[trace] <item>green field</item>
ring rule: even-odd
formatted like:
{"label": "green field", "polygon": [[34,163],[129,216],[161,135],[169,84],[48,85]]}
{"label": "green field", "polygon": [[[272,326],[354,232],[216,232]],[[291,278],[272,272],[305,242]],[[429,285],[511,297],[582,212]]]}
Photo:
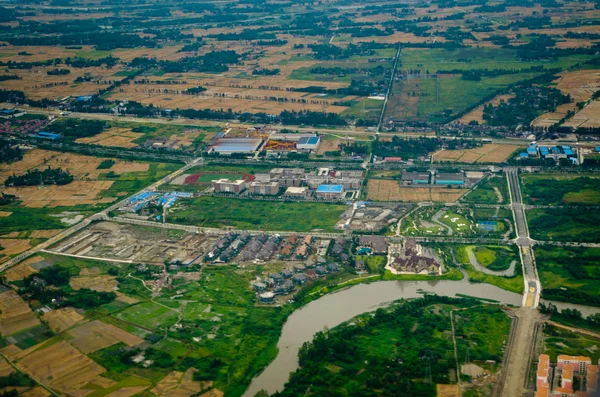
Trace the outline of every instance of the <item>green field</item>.
{"label": "green field", "polygon": [[531,209],[526,211],[527,218],[532,239],[546,241],[550,240],[555,241],[582,242],[595,243],[600,242],[600,230],[598,226],[600,223],[600,212],[591,210],[583,211],[575,207],[568,208],[553,208]]}
{"label": "green field", "polygon": [[590,204],[600,204],[600,179],[597,174],[580,175],[558,174],[523,174],[521,178],[523,197],[526,203],[538,205]]}
{"label": "green field", "polygon": [[535,246],[534,250],[538,272],[543,289],[542,294],[547,299],[565,301],[583,304],[600,306],[600,248],[569,247]]}
{"label": "green field", "polygon": [[457,210],[458,211],[447,211],[439,218],[440,222],[448,226],[453,230],[455,234],[472,234],[474,226],[472,222],[468,219],[466,215],[461,213]]}
{"label": "green field", "polygon": [[480,182],[468,193],[462,197],[461,201],[472,203],[487,204],[506,204],[509,200],[508,187],[506,182],[506,178],[502,175],[498,176],[492,176],[484,179]]}
{"label": "green field", "polygon": [[600,349],[598,349],[600,342],[595,338],[566,330],[550,325],[546,325],[544,329],[544,353],[550,355],[550,362],[556,362],[558,355],[562,354],[576,356],[583,356],[590,357],[593,363],[597,363],[600,358]]}
{"label": "green field", "polygon": [[361,118],[365,120],[371,120],[375,121],[379,118],[384,102],[380,100],[365,98],[355,103],[349,108],[343,111],[341,114],[346,117],[355,118]]}
{"label": "green field", "polygon": [[340,216],[346,209],[345,205],[325,203],[303,203],[242,200],[233,198],[213,197],[202,197],[189,200],[180,200],[180,204],[175,206],[170,215],[170,222],[203,226],[208,227],[234,227],[239,229],[262,230],[273,230],[306,232],[312,230],[335,231],[334,227]]}

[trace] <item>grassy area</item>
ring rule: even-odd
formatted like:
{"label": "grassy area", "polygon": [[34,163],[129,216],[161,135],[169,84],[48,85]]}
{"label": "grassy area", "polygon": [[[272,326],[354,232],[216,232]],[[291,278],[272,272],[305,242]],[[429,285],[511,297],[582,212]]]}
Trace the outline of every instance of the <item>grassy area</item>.
{"label": "grassy area", "polygon": [[484,179],[475,186],[470,192],[463,196],[461,200],[469,203],[490,204],[506,204],[509,200],[508,188],[505,177],[502,175],[500,176],[492,176]]}
{"label": "grassy area", "polygon": [[402,234],[412,236],[443,235],[447,235],[448,231],[443,226],[433,222],[432,217],[441,209],[438,207],[426,207],[409,215],[402,220]]}
{"label": "grassy area", "polygon": [[176,322],[178,313],[165,307],[152,302],[142,302],[142,303],[132,306],[119,313],[116,318],[156,330],[168,328]]}
{"label": "grassy area", "polygon": [[531,237],[537,240],[547,240],[577,242],[586,242],[595,243],[600,242],[600,230],[598,226],[600,223],[600,213],[597,211],[583,211],[575,207],[569,208],[555,208],[533,209],[526,211]]}
{"label": "grassy area", "polygon": [[478,81],[470,81],[464,80],[459,76],[435,79],[422,79],[419,84],[420,89],[419,100],[417,108],[417,118],[425,118],[431,121],[441,121],[446,118],[441,113],[451,109],[452,114],[457,114],[465,111],[487,97],[517,82],[527,80],[539,75],[539,73],[519,73],[517,74],[510,74],[493,77],[485,77]]}
{"label": "grassy area", "polygon": [[511,262],[520,260],[518,254],[513,247],[503,246],[492,246],[489,245],[485,246],[476,246],[472,247],[474,253],[478,263],[493,271],[503,271],[509,269]]}
{"label": "grassy area", "polygon": [[343,116],[353,118],[358,118],[366,120],[371,120],[375,121],[379,118],[384,102],[380,100],[365,98],[361,100],[356,102],[349,108],[345,110],[340,114]]}
{"label": "grassy area", "polygon": [[60,215],[65,212],[75,212],[84,216],[93,214],[99,210],[91,206],[83,205],[79,205],[71,207],[38,208],[22,207],[17,201],[5,206],[0,206],[0,211],[11,212],[10,216],[4,217],[0,217],[0,229],[2,233],[21,232],[29,232],[39,230],[47,230],[68,228],[70,226],[60,220],[64,217],[69,218],[73,215]]}
{"label": "grassy area", "polygon": [[455,211],[446,211],[439,219],[440,222],[448,226],[452,229],[455,234],[471,234],[473,231],[473,225],[472,221],[468,219],[466,213],[462,214],[460,209]]}
{"label": "grassy area", "polygon": [[378,274],[382,272],[387,262],[387,256],[381,255],[357,255],[355,259],[357,260],[361,260],[365,261],[365,264],[369,272],[374,274]]}
{"label": "grassy area", "polygon": [[334,227],[340,216],[346,209],[344,205],[325,203],[301,203],[258,201],[218,197],[202,197],[189,200],[180,200],[180,204],[176,205],[171,212],[170,222],[204,226],[209,227],[234,227],[240,229],[295,231],[302,232],[314,230],[335,231]]}
{"label": "grassy area", "polygon": [[557,174],[525,174],[521,176],[523,196],[526,203],[537,205],[589,204],[600,204],[600,179],[597,174],[579,175]]}
{"label": "grassy area", "polygon": [[544,353],[550,355],[550,362],[556,362],[558,355],[562,354],[576,356],[585,356],[592,358],[592,363],[596,363],[600,357],[600,350],[598,346],[600,342],[596,339],[589,336],[582,335],[547,324],[544,328]]}
{"label": "grassy area", "polygon": [[512,277],[507,277],[490,275],[477,271],[470,263],[466,249],[467,249],[468,245],[455,244],[451,245],[447,245],[454,251],[456,259],[461,265],[467,273],[470,282],[491,284],[503,289],[520,294],[523,292],[524,285],[524,281],[520,265],[516,266],[517,273]]}
{"label": "grassy area", "polygon": [[113,183],[110,188],[100,193],[104,197],[122,197],[123,193],[130,194],[138,191],[180,168],[181,164],[161,163],[150,163],[148,171],[130,172],[119,174],[104,173],[100,175],[98,179],[112,181]]}
{"label": "grassy area", "polygon": [[549,69],[559,67],[565,69],[591,57],[583,55],[576,55],[561,57],[551,61],[544,60],[534,61],[524,61],[518,58],[515,50],[502,48],[468,47],[449,50],[445,49],[405,49],[402,53],[402,66],[406,69],[419,69],[424,73],[427,69],[431,74],[441,70],[450,70],[457,69],[461,70],[480,69],[526,69],[531,67],[542,66]]}
{"label": "grassy area", "polygon": [[592,304],[594,300],[599,301],[600,293],[600,248],[569,247],[535,246],[534,250],[538,272],[543,289],[543,296],[547,299],[566,301],[573,303]]}

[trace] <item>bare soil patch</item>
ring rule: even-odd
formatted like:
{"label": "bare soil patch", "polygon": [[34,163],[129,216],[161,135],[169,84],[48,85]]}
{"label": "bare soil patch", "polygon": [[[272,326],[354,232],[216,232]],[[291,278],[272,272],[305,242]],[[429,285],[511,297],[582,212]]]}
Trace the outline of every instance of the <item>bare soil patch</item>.
{"label": "bare soil patch", "polygon": [[372,179],[368,181],[368,193],[367,198],[371,200],[386,201],[419,202],[424,201],[447,202],[454,202],[465,193],[467,189],[430,188],[423,188],[401,187],[398,182],[393,180]]}
{"label": "bare soil patch", "polygon": [[94,320],[76,327],[66,332],[74,339],[70,339],[70,343],[84,353],[90,353],[108,347],[117,343],[122,342],[130,346],[135,346],[143,342],[141,338],[125,331],[112,325],[104,323],[98,320]]}
{"label": "bare soil patch", "polygon": [[491,144],[485,144],[482,146],[474,149],[456,150],[444,150],[437,152],[433,155],[433,160],[437,162],[452,162],[475,163],[500,163],[505,161],[517,148],[517,147],[511,145]]}
{"label": "bare soil patch", "polygon": [[15,291],[11,290],[0,293],[0,334],[4,337],[23,330],[39,325],[40,322],[28,305]]}
{"label": "bare soil patch", "polygon": [[59,333],[71,327],[85,318],[72,307],[68,307],[55,310],[45,313],[43,317],[48,325],[54,332]]}

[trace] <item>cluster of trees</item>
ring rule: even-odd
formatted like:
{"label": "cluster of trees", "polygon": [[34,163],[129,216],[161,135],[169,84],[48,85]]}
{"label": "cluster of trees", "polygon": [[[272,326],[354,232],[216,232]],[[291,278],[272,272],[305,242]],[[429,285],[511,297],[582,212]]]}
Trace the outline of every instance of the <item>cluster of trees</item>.
{"label": "cluster of trees", "polygon": [[525,73],[538,72],[556,73],[560,71],[560,69],[550,69],[552,70],[545,69],[543,65],[536,66],[531,66],[530,68],[518,69],[475,69],[463,70],[459,69],[443,70],[438,70],[437,74],[461,74],[463,80],[476,81],[480,81],[482,77],[496,77],[502,75]]}
{"label": "cluster of trees", "polygon": [[309,44],[308,46],[313,52],[314,59],[324,60],[333,59],[346,59],[356,55],[369,56],[375,53],[373,50],[362,45],[358,45],[350,44],[344,48],[328,44]]}
{"label": "cluster of trees", "polygon": [[22,159],[22,151],[18,147],[11,145],[10,141],[4,138],[0,138],[0,162],[7,163],[20,160]]}
{"label": "cluster of trees", "polygon": [[426,155],[445,146],[452,150],[460,148],[465,148],[465,149],[477,147],[481,144],[476,141],[465,139],[446,140],[439,138],[429,138],[421,137],[414,139],[407,139],[394,136],[391,141],[383,141],[377,140],[372,142],[372,152],[376,155],[382,157],[391,157],[414,158]]}
{"label": "cluster of trees", "polygon": [[345,95],[368,96],[377,91],[386,84],[384,81],[374,83],[363,80],[352,80],[348,87],[334,89],[330,89],[320,86],[314,86],[295,88],[291,88],[290,91],[328,94],[333,95]]}
{"label": "cluster of trees", "polygon": [[71,73],[72,72],[68,69],[61,69],[55,68],[55,69],[47,71],[47,75],[66,75]]}
{"label": "cluster of trees", "polygon": [[270,40],[278,38],[274,33],[266,33],[258,29],[245,29],[238,33],[221,33],[207,36],[210,37],[215,38],[219,41],[230,41],[253,40]]}
{"label": "cluster of trees", "polygon": [[186,94],[196,95],[201,93],[205,91],[207,91],[207,89],[201,86],[197,86],[199,87],[194,87],[184,90],[183,93]]}
{"label": "cluster of trees", "polygon": [[71,118],[67,118],[58,120],[47,127],[49,131],[60,134],[67,140],[73,140],[81,138],[94,136],[102,132],[105,128],[105,122],[98,120],[75,119]]}
{"label": "cluster of trees", "polygon": [[4,182],[5,186],[36,186],[44,184],[45,185],[65,185],[73,181],[73,176],[67,171],[60,168],[54,169],[49,167],[41,171],[36,169],[32,170],[28,170],[24,175],[10,175]]}
{"label": "cluster of trees", "polygon": [[566,323],[592,327],[600,327],[600,313],[593,314],[585,318],[579,310],[575,309],[564,309],[561,311],[552,303],[545,304],[544,302],[540,302],[539,309],[542,314],[550,315],[552,319],[558,322],[566,322]]}
{"label": "cluster of trees", "polygon": [[277,75],[280,73],[280,69],[276,68],[275,69],[261,68],[257,68],[259,69],[255,69],[252,71],[252,75],[256,75],[269,76]]}
{"label": "cluster of trees", "polygon": [[362,74],[367,74],[371,76],[383,76],[385,73],[385,69],[381,64],[373,68],[353,68],[331,67],[314,67],[309,70],[309,73],[313,74],[336,75],[342,77],[347,75]]}
{"label": "cluster of trees", "polygon": [[80,45],[93,45],[98,50],[111,50],[119,48],[129,48],[144,47],[153,48],[157,46],[156,40],[134,34],[127,34],[115,32],[90,32],[86,34],[77,33],[57,34],[42,36],[13,36],[5,39],[12,45],[19,46],[57,46]]}
{"label": "cluster of trees", "polygon": [[346,120],[336,113],[312,111],[307,110],[303,111],[289,111],[285,110],[280,113],[280,119],[283,124],[296,125],[306,124],[307,125],[347,125]]}
{"label": "cluster of trees", "polygon": [[560,90],[554,88],[532,85],[534,84],[526,84],[513,88],[514,97],[496,106],[490,104],[484,105],[483,118],[489,125],[496,126],[509,126],[514,127],[520,124],[528,126],[535,118],[544,113],[554,111],[559,105],[571,102],[571,96],[562,94]]}
{"label": "cluster of trees", "polygon": [[17,75],[0,75],[0,82],[4,81],[13,80],[19,80],[22,78]]}
{"label": "cluster of trees", "polygon": [[153,58],[138,57],[133,59],[129,64],[130,67],[140,67],[145,68],[156,67],[161,69],[168,73],[201,72],[224,72],[228,70],[228,65],[239,63],[239,56],[234,50],[225,50],[223,51],[212,51],[202,56],[182,58],[176,61],[163,60],[159,61]]}
{"label": "cluster of trees", "polygon": [[116,297],[115,292],[101,292],[95,291],[85,288],[75,290],[70,287],[69,282],[71,276],[68,269],[59,265],[53,266],[41,269],[38,273],[30,275],[23,280],[23,286],[19,292],[30,300],[37,300],[44,304],[49,304],[53,303],[60,307],[72,306],[77,308],[90,309],[112,302]]}

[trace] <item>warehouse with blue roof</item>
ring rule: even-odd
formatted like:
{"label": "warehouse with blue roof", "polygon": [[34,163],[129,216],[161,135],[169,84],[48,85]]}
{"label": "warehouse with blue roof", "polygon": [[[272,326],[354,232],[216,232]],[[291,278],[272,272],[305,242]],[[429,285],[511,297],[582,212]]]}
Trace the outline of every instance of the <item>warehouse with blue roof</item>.
{"label": "warehouse with blue roof", "polygon": [[316,136],[311,136],[313,137],[304,137],[300,138],[300,139],[296,145],[297,150],[305,150],[316,151],[318,148],[320,141],[320,137]]}
{"label": "warehouse with blue roof", "polygon": [[436,175],[435,184],[442,185],[463,185],[464,183],[464,178],[462,174],[460,173],[437,173]]}

